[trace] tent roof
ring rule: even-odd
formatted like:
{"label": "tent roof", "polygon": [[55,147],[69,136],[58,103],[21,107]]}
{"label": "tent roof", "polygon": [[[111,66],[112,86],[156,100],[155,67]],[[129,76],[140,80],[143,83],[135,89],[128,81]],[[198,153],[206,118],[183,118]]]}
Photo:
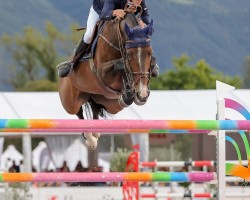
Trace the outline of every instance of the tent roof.
{"label": "tent roof", "polygon": [[[181,119],[215,119],[216,113],[216,90],[179,90],[177,91],[151,91],[151,93],[147,103],[141,107],[134,104],[115,115],[114,114],[114,119]],[[1,114],[1,118],[16,118],[39,119],[78,119],[75,115],[68,114],[62,107],[59,96],[57,92],[0,92]],[[250,98],[250,90],[237,90],[233,93],[248,107],[250,107],[250,101],[247,100]]]}
{"label": "tent roof", "polygon": [[19,165],[21,160],[23,160],[23,155],[16,149],[14,145],[9,145],[6,150],[2,153],[1,158],[1,162],[0,162],[1,164],[0,169],[2,170],[6,170],[6,166],[7,168],[7,169],[12,165],[12,161],[15,161],[17,165]]}

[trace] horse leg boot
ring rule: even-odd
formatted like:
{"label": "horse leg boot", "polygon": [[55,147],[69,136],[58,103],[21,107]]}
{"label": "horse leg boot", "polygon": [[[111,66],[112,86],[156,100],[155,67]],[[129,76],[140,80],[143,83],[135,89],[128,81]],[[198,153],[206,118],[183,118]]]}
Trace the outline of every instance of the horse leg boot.
{"label": "horse leg boot", "polygon": [[58,71],[58,75],[62,78],[63,78],[69,75],[71,71],[73,71],[78,64],[79,64],[79,60],[86,52],[89,46],[90,45],[86,43],[81,39],[78,44],[74,52],[74,55],[72,60],[68,62],[60,64],[57,67]]}
{"label": "horse leg boot", "polygon": [[156,58],[153,56],[152,55],[150,67],[151,69],[151,76],[154,77],[154,78],[159,76],[159,67],[156,62]]}

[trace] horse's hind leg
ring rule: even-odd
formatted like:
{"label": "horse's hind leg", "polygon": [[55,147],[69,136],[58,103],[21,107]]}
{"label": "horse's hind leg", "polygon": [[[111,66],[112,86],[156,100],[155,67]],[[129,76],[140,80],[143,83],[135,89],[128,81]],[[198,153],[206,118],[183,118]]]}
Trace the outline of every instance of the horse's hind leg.
{"label": "horse's hind leg", "polygon": [[79,119],[84,119],[82,105],[79,109],[78,113],[76,114]]}
{"label": "horse's hind leg", "polygon": [[[97,145],[98,138],[100,137],[100,133],[98,134],[99,133],[86,132],[81,134],[83,135],[83,136],[86,140],[86,146],[91,150],[92,150],[96,149]],[[84,119],[83,110],[82,106],[81,106],[77,114],[76,114],[79,119]],[[97,120],[98,118],[98,114],[96,115],[97,114],[93,112],[93,118],[95,119],[97,115]]]}

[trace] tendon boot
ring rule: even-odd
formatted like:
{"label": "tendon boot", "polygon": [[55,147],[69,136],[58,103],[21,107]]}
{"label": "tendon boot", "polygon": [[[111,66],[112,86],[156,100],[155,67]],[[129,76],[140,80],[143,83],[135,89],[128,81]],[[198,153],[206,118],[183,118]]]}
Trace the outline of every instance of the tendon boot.
{"label": "tendon boot", "polygon": [[156,58],[153,56],[152,55],[150,67],[151,67],[151,76],[155,78],[159,76],[159,67],[156,62]]}
{"label": "tendon boot", "polygon": [[62,63],[57,66],[58,74],[61,78],[63,78],[69,75],[71,71],[73,71],[75,67],[79,64],[79,60],[86,52],[89,46],[90,45],[86,43],[81,39],[76,48],[74,51],[74,55],[72,60],[68,61]]}

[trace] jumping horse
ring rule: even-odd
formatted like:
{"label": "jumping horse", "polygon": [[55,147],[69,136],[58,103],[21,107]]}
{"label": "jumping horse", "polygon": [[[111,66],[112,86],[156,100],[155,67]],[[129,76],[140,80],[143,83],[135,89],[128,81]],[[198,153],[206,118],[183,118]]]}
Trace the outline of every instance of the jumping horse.
{"label": "jumping horse", "polygon": [[[142,27],[139,22],[137,17],[132,13],[127,13],[124,19],[118,20],[117,19],[105,21],[103,27],[98,29],[97,38],[94,54],[92,50],[92,58],[83,60],[71,74],[64,78],[60,79],[59,84],[59,93],[62,104],[65,110],[70,114],[76,114],[79,119],[84,119],[84,115],[82,106],[88,104],[92,115],[93,119],[97,119],[105,113],[115,114],[133,103],[140,105],[145,104],[149,96],[150,92],[149,88],[152,51],[150,41],[150,37],[153,32],[153,20],[149,25]],[[88,148],[93,150],[97,147],[97,143],[100,133],[82,133],[86,140],[86,144]]]}

